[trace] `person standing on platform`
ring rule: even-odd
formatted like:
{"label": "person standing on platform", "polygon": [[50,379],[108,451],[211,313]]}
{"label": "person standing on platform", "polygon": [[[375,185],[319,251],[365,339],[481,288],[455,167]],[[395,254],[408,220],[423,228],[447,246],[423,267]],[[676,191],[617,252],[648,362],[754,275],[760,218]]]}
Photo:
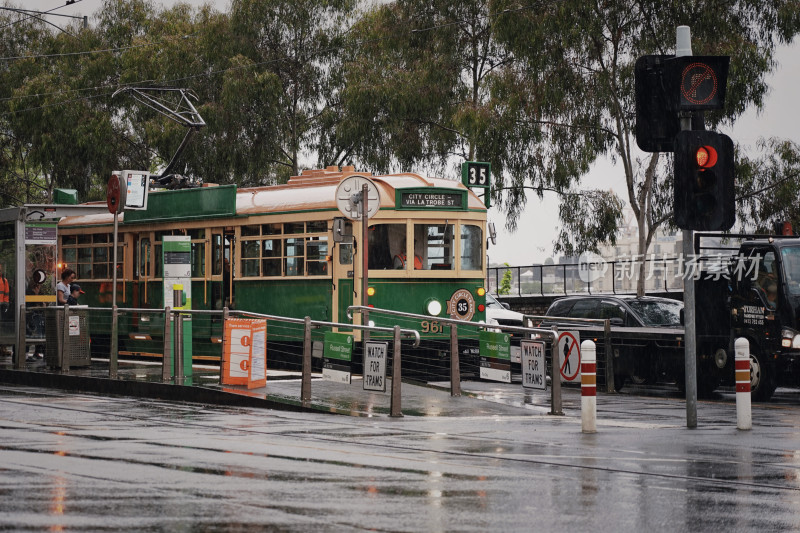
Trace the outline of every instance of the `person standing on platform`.
{"label": "person standing on platform", "polygon": [[76,273],[72,269],[66,268],[61,275],[61,281],[57,285],[57,305],[62,305],[67,304],[67,300],[70,295],[70,285],[76,278]]}

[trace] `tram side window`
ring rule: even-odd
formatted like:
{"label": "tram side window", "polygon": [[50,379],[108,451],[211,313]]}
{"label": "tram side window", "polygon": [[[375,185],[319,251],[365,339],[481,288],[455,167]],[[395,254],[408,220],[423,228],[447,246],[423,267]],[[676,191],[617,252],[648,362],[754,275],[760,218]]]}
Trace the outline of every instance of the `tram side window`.
{"label": "tram side window", "polygon": [[205,237],[206,232],[204,228],[188,230],[187,234],[191,239],[191,252],[190,256],[191,266],[191,277],[205,277],[205,246],[206,248]]}
{"label": "tram side window", "polygon": [[306,270],[309,275],[327,275],[327,265],[328,243],[327,236],[322,237],[309,237],[307,244],[307,255]]}
{"label": "tram side window", "polygon": [[[63,259],[77,274],[79,279],[109,279],[112,275],[111,265],[113,252],[113,240],[112,235],[104,232],[99,234],[84,234],[76,236],[62,236],[61,241]],[[118,245],[118,265],[121,266],[124,262],[124,246]]]}
{"label": "tram side window", "polygon": [[339,263],[342,265],[349,265],[353,264],[353,257],[354,253],[352,223],[349,221],[345,221],[344,235],[350,236],[348,242],[342,242],[338,244],[339,252]]}
{"label": "tram side window", "polygon": [[191,247],[191,277],[205,277],[205,242],[192,242]]}
{"label": "tram side window", "polygon": [[287,238],[285,241],[286,254],[284,271],[286,276],[302,276],[304,273],[304,238]]}
{"label": "tram side window", "polygon": [[212,256],[212,275],[219,275],[223,273],[223,254],[222,235],[218,233],[212,234],[212,246],[211,250]]}
{"label": "tram side window", "polygon": [[405,257],[405,246],[406,228],[405,224],[375,224],[370,226],[368,234],[369,260],[368,265],[369,269],[390,269],[394,268],[394,257]]}
{"label": "tram side window", "polygon": [[248,240],[246,241],[242,241],[241,246],[242,268],[242,275],[245,277],[255,277],[260,275],[259,270],[259,262],[261,257],[260,242],[259,240]]}
{"label": "tram side window", "polygon": [[423,270],[452,270],[454,262],[454,226],[450,224],[414,224],[414,253],[421,258]]}
{"label": "tram side window", "polygon": [[327,256],[329,252],[327,220],[302,222],[272,223],[258,225],[242,226],[240,251],[242,263],[242,276],[247,277],[256,277],[322,275],[327,274]]}
{"label": "tram side window", "polygon": [[262,272],[264,276],[281,276],[282,243],[284,242],[280,239],[268,239],[263,241],[263,249]]}
{"label": "tram side window", "polygon": [[150,277],[150,238],[142,238],[140,241],[139,268],[139,276],[146,277]]}
{"label": "tram side window", "polygon": [[483,236],[481,226],[465,224],[461,226],[461,268],[467,270],[478,270],[482,269],[482,254]]}

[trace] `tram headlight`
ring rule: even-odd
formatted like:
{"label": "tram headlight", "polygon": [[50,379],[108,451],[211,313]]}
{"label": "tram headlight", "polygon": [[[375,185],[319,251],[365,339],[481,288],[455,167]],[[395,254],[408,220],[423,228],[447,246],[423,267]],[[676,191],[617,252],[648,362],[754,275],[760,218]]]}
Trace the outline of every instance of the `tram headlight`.
{"label": "tram headlight", "polygon": [[373,287],[368,287],[367,291],[367,295],[370,297],[374,296],[376,292],[375,288]]}
{"label": "tram headlight", "polygon": [[442,311],[442,304],[436,298],[431,298],[426,302],[425,307],[426,311],[429,315],[436,316],[440,315]]}
{"label": "tram headlight", "polygon": [[485,288],[481,287],[476,290],[478,296],[484,296],[486,292]]}

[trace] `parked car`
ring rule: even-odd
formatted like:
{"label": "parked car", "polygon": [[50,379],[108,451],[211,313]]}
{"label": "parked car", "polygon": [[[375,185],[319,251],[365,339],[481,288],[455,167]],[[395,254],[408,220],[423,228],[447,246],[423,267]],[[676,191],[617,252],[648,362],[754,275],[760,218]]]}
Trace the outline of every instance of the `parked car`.
{"label": "parked car", "polygon": [[[654,328],[658,329],[680,328],[679,333],[647,337],[647,332],[638,338],[635,331],[628,330],[625,335],[614,336],[612,329],[612,343],[614,347],[614,382],[616,390],[620,390],[628,379],[636,383],[652,383],[664,380],[675,381],[679,388],[685,387],[685,374],[682,315],[683,303],[673,299],[653,297],[592,296],[567,296],[554,301],[545,314],[549,317],[559,317],[601,319],[609,319],[611,326],[629,328]],[[717,387],[721,373],[711,357],[710,361],[703,360],[698,366],[698,393],[708,394]],[[578,329],[565,323],[563,327]]]}
{"label": "parked car", "polygon": [[[506,326],[515,326],[522,327],[524,314],[510,310],[510,305],[499,301],[487,291],[486,296],[486,316],[487,324]],[[516,363],[521,363],[520,340],[522,336],[521,333],[511,332],[511,344],[510,348],[511,362]]]}
{"label": "parked car", "polygon": [[576,318],[610,319],[613,325],[632,327],[682,327],[680,316],[683,306],[683,302],[667,298],[651,297],[571,296],[555,300],[546,313],[547,316],[558,316]]}

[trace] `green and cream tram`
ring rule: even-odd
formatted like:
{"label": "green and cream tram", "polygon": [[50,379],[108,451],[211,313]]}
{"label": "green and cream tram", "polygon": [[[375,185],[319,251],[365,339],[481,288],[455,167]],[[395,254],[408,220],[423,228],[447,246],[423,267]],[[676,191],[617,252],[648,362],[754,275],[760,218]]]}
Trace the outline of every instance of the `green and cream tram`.
{"label": "green and cream tram", "polygon": [[[190,239],[191,308],[220,310],[225,306],[237,310],[326,321],[348,322],[347,307],[362,303],[361,221],[345,219],[337,206],[336,191],[341,181],[354,175],[367,177],[378,190],[379,208],[368,222],[368,281],[370,306],[427,315],[425,319],[401,325],[419,329],[424,339],[417,356],[435,357],[436,348],[450,333],[436,320],[454,313],[463,320],[485,320],[486,238],[486,208],[481,200],[459,182],[409,173],[377,176],[357,172],[351,167],[305,171],[282,185],[239,189],[233,185],[151,192],[146,210],[125,212],[119,217],[117,305],[122,308],[164,308],[164,237],[181,236]],[[59,222],[59,257],[63,268],[73,268],[85,293],[80,303],[95,306],[111,306],[113,265],[113,214],[66,217]],[[119,353],[144,356],[159,354],[164,320],[132,313],[120,315]],[[193,329],[194,357],[219,359],[222,329],[218,319],[197,317]],[[95,350],[103,350],[110,330],[99,324],[91,330]],[[396,319],[374,313],[369,318],[378,325],[395,325]],[[271,328],[268,342],[278,344],[279,329]]]}

